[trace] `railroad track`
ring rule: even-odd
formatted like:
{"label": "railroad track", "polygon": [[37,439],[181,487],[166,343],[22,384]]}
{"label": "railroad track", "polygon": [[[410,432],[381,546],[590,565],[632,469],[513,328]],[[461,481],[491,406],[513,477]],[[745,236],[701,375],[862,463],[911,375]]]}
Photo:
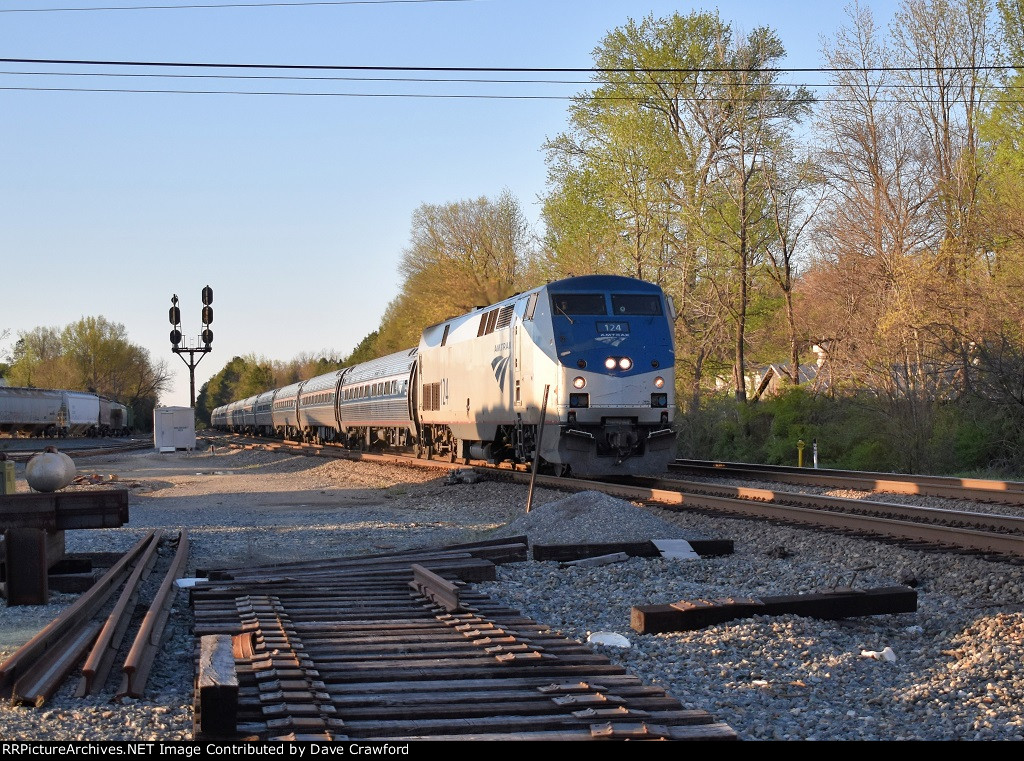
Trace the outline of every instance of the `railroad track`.
{"label": "railroad track", "polygon": [[870,492],[885,492],[899,494],[928,496],[1015,505],[1024,505],[1024,482],[901,474],[862,472],[843,470],[761,465],[755,464],[701,461],[680,459],[668,465],[671,472],[691,472],[723,478],[770,481],[801,485],[824,486]]}
{"label": "railroad track", "polygon": [[35,447],[28,447],[12,448],[10,442],[15,440],[5,440],[8,445],[0,450],[10,460],[17,462],[26,462],[34,455],[42,451],[45,446],[55,446],[63,453],[74,459],[78,458],[114,454],[143,449],[153,449],[152,438],[147,439],[140,439],[122,440],[105,446],[62,446],[68,442],[80,444],[84,440],[78,439],[43,439],[35,440]]}
{"label": "railroad track", "polygon": [[252,569],[221,570],[192,589],[196,633],[200,638],[194,733],[197,740],[411,741],[416,740],[736,740],[736,732],[704,711],[687,709],[659,688],[647,686],[607,659],[471,589],[471,581],[493,580],[495,564],[526,559],[526,537],[442,549]]}
{"label": "railroad track", "polygon": [[[550,476],[532,476],[527,466],[495,466],[479,462],[467,463],[355,452],[337,447],[276,443],[255,443],[247,446],[305,454],[373,460],[447,469],[469,467],[490,475],[565,490],[594,490],[673,511],[693,509],[855,533],[930,549],[976,553],[1017,563],[1024,562],[1024,518],[957,509],[923,507],[870,500],[838,498],[787,491],[723,485],[714,483],[640,477],[618,480],[587,480]],[[674,472],[694,471],[719,478],[769,480],[805,486],[844,488],[874,493],[884,492],[937,497],[979,503],[1024,504],[1024,483],[912,476],[686,461],[679,461],[669,468]]]}

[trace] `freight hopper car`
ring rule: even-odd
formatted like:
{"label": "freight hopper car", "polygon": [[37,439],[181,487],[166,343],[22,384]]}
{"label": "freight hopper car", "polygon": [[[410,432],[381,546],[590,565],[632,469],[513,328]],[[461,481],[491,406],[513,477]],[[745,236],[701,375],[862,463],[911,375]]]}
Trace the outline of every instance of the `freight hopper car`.
{"label": "freight hopper car", "polygon": [[74,436],[87,436],[91,437],[127,435],[130,431],[129,411],[126,406],[93,393],[51,389],[11,387],[0,387],[0,433],[48,438]]}
{"label": "freight hopper car", "polygon": [[434,325],[423,332],[417,357],[419,431],[422,442],[433,450],[451,452],[457,457],[520,461],[530,461],[539,444],[540,458],[558,472],[582,476],[663,473],[674,454],[674,344],[670,303],[658,285],[619,276],[586,276],[554,282],[466,315]]}
{"label": "freight hopper car", "polygon": [[670,302],[658,286],[639,280],[615,276],[587,276],[557,281],[427,328],[417,347],[326,374],[217,408],[211,417],[214,427],[299,440],[337,443],[354,448],[398,448],[429,456],[521,462],[531,462],[539,446],[541,460],[553,471],[584,476],[662,473],[674,455],[674,348]]}

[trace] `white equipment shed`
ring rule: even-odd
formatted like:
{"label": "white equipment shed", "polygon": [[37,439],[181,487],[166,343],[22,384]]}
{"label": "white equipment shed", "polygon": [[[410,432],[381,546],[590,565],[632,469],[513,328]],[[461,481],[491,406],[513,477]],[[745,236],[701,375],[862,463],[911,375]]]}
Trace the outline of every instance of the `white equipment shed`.
{"label": "white equipment shed", "polygon": [[195,421],[195,410],[190,407],[156,407],[154,411],[154,443],[157,450],[162,453],[180,450],[193,450],[196,444]]}

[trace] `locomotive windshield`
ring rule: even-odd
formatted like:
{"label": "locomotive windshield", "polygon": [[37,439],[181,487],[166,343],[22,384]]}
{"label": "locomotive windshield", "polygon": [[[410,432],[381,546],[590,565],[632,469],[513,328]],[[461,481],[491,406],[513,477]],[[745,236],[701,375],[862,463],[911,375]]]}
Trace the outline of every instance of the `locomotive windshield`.
{"label": "locomotive windshield", "polygon": [[[552,309],[555,314],[570,315],[608,315],[606,294],[569,293],[571,294],[552,294]],[[658,316],[663,314],[661,298],[656,294],[611,294],[612,315],[618,316],[623,315]]]}
{"label": "locomotive windshield", "polygon": [[617,315],[642,315],[657,316],[662,314],[661,300],[657,294],[612,294],[611,298],[612,304],[612,314]]}
{"label": "locomotive windshield", "polygon": [[553,313],[567,315],[607,315],[607,309],[605,295],[600,293],[593,294],[575,293],[551,295]]}

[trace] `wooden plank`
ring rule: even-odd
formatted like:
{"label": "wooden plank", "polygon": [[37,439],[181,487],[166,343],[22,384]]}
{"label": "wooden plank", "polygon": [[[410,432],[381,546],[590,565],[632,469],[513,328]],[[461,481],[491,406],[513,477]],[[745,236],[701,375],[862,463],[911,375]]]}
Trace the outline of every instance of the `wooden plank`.
{"label": "wooden plank", "polygon": [[8,606],[31,605],[43,605],[49,602],[47,542],[45,530],[34,528],[9,528],[4,532],[5,564],[7,576],[7,586],[6,593]]}
{"label": "wooden plank", "polygon": [[775,615],[792,614],[829,620],[860,616],[913,612],[917,610],[917,591],[904,587],[886,587],[881,589],[830,591],[812,594],[769,597],[750,599],[723,598],[711,600],[682,601],[669,605],[634,606],[631,611],[631,628],[642,634],[693,630],[733,620],[759,615]]}
{"label": "wooden plank", "polygon": [[232,637],[228,635],[201,636],[197,681],[198,704],[200,713],[199,729],[205,734],[227,736],[236,734],[239,697],[239,683],[232,648]]}
{"label": "wooden plank", "polygon": [[563,562],[620,553],[633,557],[659,557],[660,553],[655,545],[649,541],[638,542],[600,543],[564,545],[544,545],[534,544],[533,549],[533,560],[538,561],[554,560]]}
{"label": "wooden plank", "polygon": [[[537,561],[553,560],[563,562],[620,553],[633,557],[657,558],[662,554],[652,541],[630,542],[560,545],[533,545],[533,558]],[[733,540],[687,540],[693,551],[703,557],[727,555],[733,553]]]}
{"label": "wooden plank", "polygon": [[33,527],[59,530],[121,527],[129,521],[129,501],[128,491],[124,489],[109,489],[78,492],[24,493],[0,495],[0,529],[23,527]]}
{"label": "wooden plank", "polygon": [[[339,739],[470,739],[474,737],[593,740],[736,739],[735,733],[706,712],[683,709],[681,702],[660,688],[648,686],[605,657],[467,586],[464,573],[476,568],[467,559],[438,552],[403,556],[404,576],[395,573],[394,557],[363,565],[276,566],[269,577],[249,568],[232,581],[193,587],[191,597],[196,619],[195,632],[213,635],[239,634],[233,659],[239,686],[236,728],[260,740],[335,733]],[[199,727],[196,736],[209,735]]]}

